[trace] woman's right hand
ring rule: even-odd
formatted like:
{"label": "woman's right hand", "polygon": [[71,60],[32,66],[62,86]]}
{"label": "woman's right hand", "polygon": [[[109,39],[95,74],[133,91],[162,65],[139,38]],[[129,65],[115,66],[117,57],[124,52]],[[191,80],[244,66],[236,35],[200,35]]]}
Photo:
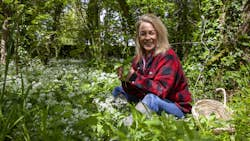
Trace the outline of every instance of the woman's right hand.
{"label": "woman's right hand", "polygon": [[121,80],[123,77],[123,67],[121,66],[117,68],[117,74],[119,79]]}

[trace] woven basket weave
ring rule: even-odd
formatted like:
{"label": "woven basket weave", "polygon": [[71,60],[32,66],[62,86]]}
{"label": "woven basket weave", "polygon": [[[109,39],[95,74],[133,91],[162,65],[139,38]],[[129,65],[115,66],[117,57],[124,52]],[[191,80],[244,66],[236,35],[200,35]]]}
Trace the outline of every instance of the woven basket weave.
{"label": "woven basket weave", "polygon": [[221,88],[217,88],[216,91],[222,91],[224,95],[224,103],[222,103],[216,100],[208,99],[204,99],[197,101],[194,105],[192,109],[192,113],[194,117],[194,118],[198,120],[201,115],[207,118],[213,114],[217,117],[215,118],[226,120],[230,120],[231,118],[231,113],[228,109],[226,105],[226,94],[225,89]]}
{"label": "woven basket weave", "polygon": [[215,100],[208,99],[204,99],[196,102],[192,109],[192,113],[194,117],[194,118],[198,120],[201,115],[207,118],[213,114],[215,115],[217,119],[230,120],[231,118],[231,114],[228,109],[228,108],[224,106],[225,105],[220,102]]}
{"label": "woven basket weave", "polygon": [[[226,92],[224,88],[217,88],[216,91],[222,91],[224,95],[224,103],[222,103],[218,101],[210,99],[203,99],[196,102],[193,106],[192,110],[192,114],[195,119],[195,120],[199,121],[199,117],[202,116],[208,118],[212,115],[216,115],[214,116],[218,119],[221,119],[226,121],[231,119],[232,117],[232,113],[226,105]],[[220,133],[226,131],[230,133],[236,132],[235,131],[235,129],[230,127],[226,127],[224,128],[218,128],[214,129],[214,133]]]}

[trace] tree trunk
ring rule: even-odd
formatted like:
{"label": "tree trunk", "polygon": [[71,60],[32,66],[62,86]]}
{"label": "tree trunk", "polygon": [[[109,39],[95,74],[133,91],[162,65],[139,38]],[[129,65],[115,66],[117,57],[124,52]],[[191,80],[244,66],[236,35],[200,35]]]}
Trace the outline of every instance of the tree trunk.
{"label": "tree trunk", "polygon": [[240,28],[240,34],[242,35],[246,34],[250,35],[250,0],[248,0],[245,5],[243,11],[243,17],[242,19],[244,20],[243,23]]}
{"label": "tree trunk", "polygon": [[100,17],[100,13],[99,9],[98,0],[90,0],[88,4],[87,14],[87,18],[89,34],[90,35],[92,35],[92,37],[90,36],[89,38],[89,42],[90,40],[91,45],[94,45],[99,43],[99,39],[100,35],[99,31]]}
{"label": "tree trunk", "polygon": [[0,62],[1,64],[5,64],[6,62],[6,45],[8,34],[8,28],[7,27],[8,23],[8,19],[5,19],[2,26],[2,31],[1,46],[1,57]]}
{"label": "tree trunk", "polygon": [[120,7],[122,11],[122,13],[121,11],[123,18],[122,16],[123,21],[122,24],[124,31],[128,31],[130,33],[127,33],[133,35],[134,31],[133,29],[135,22],[132,18],[133,17],[130,11],[128,10],[130,9],[128,4],[127,4],[125,0],[118,0],[119,5],[120,3]]}
{"label": "tree trunk", "polygon": [[[132,53],[130,52],[134,52],[134,48],[129,47],[129,40],[134,37],[130,37],[135,34],[135,26],[134,26],[136,21],[133,18],[133,16],[131,12],[130,13],[130,8],[127,2],[125,1],[127,0],[118,0],[118,2],[120,6],[122,16],[122,20],[121,25],[122,23],[122,30],[124,35],[125,33],[124,40],[126,43],[125,49],[126,47],[127,49],[127,53],[130,54]],[[128,34],[129,36],[127,36]]]}
{"label": "tree trunk", "polygon": [[55,8],[55,10],[53,14],[52,13],[53,17],[53,21],[52,30],[54,32],[50,37],[50,42],[49,47],[51,51],[52,49],[52,54],[50,55],[55,55],[56,58],[58,58],[58,54],[60,50],[60,46],[59,48],[57,39],[58,38],[58,34],[60,31],[60,20],[63,10],[64,6],[63,3],[56,3]]}
{"label": "tree trunk", "polygon": [[101,45],[100,47],[101,40],[100,42],[100,28],[99,30],[100,24],[100,11],[99,0],[90,0],[88,4],[87,13],[87,34],[88,32],[86,39],[87,37],[87,40],[90,44],[89,48],[91,56],[96,58],[99,59],[103,57]]}
{"label": "tree trunk", "polygon": [[[250,36],[250,0],[248,0],[244,6],[243,13],[243,18],[242,16],[243,21],[242,25],[239,27],[239,31],[237,37],[239,42],[248,43],[248,45],[243,45],[241,44],[240,46],[241,48],[244,52],[244,57],[242,58],[245,58],[246,62],[246,63],[250,63],[250,57],[249,53],[250,55],[249,42],[249,38],[247,38]],[[249,36],[247,37],[245,36]]]}

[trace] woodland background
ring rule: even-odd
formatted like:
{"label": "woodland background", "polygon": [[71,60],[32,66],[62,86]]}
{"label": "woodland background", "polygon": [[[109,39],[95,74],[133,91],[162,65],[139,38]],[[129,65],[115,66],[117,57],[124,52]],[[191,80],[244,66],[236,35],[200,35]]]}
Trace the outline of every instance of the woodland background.
{"label": "woodland background", "polygon": [[[250,67],[250,0],[114,0],[0,0],[0,22],[1,26],[0,33],[1,44],[0,87],[1,92],[0,99],[0,140],[249,140],[250,136],[249,121]],[[168,30],[170,44],[179,56],[188,79],[194,102],[199,99],[206,98],[216,99],[221,101],[222,97],[214,92],[215,88],[222,87],[226,89],[227,93],[228,107],[234,111],[233,120],[223,124],[233,124],[237,130],[234,134],[224,133],[215,136],[211,129],[223,125],[214,119],[204,120],[198,125],[190,115],[185,121],[176,120],[172,117],[158,116],[156,115],[150,120],[136,112],[133,107],[123,108],[113,104],[109,99],[112,89],[119,84],[115,72],[119,65],[129,66],[135,50],[134,38],[135,34],[135,23],[139,16],[145,13],[153,13],[161,18]],[[122,119],[128,115],[132,111],[135,122],[131,127],[127,127],[122,124]]]}

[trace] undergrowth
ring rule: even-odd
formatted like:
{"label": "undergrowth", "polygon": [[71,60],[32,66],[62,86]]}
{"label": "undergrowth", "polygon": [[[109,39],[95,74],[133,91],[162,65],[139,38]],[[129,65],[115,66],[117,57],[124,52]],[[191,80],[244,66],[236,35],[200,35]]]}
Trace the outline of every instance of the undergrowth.
{"label": "undergrowth", "polygon": [[[150,119],[135,110],[133,104],[123,103],[118,103],[113,100],[111,93],[114,87],[120,84],[114,69],[117,65],[112,62],[94,67],[88,67],[87,62],[80,60],[65,60],[53,61],[47,66],[42,65],[39,61],[34,60],[21,69],[17,75],[14,64],[10,64],[6,82],[2,81],[4,77],[4,66],[0,66],[1,92],[5,83],[6,87],[4,93],[1,93],[2,97],[0,105],[0,140],[99,140],[160,140],[189,140],[193,141],[208,140],[248,140],[250,136],[249,123],[249,95],[250,91],[249,84],[250,76],[249,72],[250,65],[246,66],[242,65],[239,71],[226,71],[220,80],[211,78],[210,75],[216,75],[219,70],[207,72],[200,71],[199,64],[184,65],[184,69],[189,80],[190,88],[194,98],[194,101],[203,98],[216,98],[213,90],[217,87],[230,87],[233,92],[228,101],[228,105],[234,112],[234,117],[229,123],[234,125],[236,130],[234,134],[223,133],[218,135],[213,134],[212,129],[222,124],[212,124],[215,120],[211,120],[201,119],[199,126],[190,113],[185,119],[177,119],[164,113],[161,115],[153,114]],[[134,120],[132,126],[124,126],[123,119],[132,114]],[[105,67],[108,71],[103,71]],[[105,66],[113,66],[108,68]],[[222,82],[226,84],[219,84]]]}

